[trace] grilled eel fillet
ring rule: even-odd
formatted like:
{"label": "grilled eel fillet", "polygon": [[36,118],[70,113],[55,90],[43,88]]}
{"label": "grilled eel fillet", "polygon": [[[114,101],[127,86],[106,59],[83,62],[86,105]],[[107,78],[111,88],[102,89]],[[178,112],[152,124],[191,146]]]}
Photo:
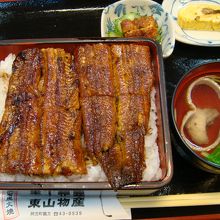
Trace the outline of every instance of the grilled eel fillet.
{"label": "grilled eel fillet", "polygon": [[2,121],[0,125],[0,172],[5,173],[14,174],[18,173],[32,175],[32,174],[41,175],[55,175],[62,174],[66,175],[87,173],[80,141],[81,131],[81,114],[79,108],[79,99],[78,80],[74,68],[71,55],[67,53],[62,49],[50,49],[28,49],[20,53],[17,57],[13,65],[13,73],[9,85],[8,95],[6,101],[6,106]]}
{"label": "grilled eel fillet", "polygon": [[102,44],[94,44],[92,45],[87,45],[79,47],[75,55],[77,70],[79,75],[80,83],[80,98],[82,111],[83,123],[85,137],[85,141],[88,151],[88,152],[94,163],[97,163],[102,156],[102,151],[105,151],[112,147],[114,140],[114,136],[116,128],[116,110],[114,93],[114,77],[113,72],[111,67],[111,63],[110,48]]}
{"label": "grilled eel fillet", "polygon": [[2,120],[0,127],[0,171],[4,173],[40,173],[42,169],[41,162],[42,155],[41,154],[39,142],[39,131],[41,110],[38,106],[41,101],[39,97],[38,86],[40,79],[41,72],[40,68],[41,64],[40,50],[34,49],[32,50],[24,51],[19,54],[13,64],[13,73],[10,79],[4,114]]}
{"label": "grilled eel fillet", "polygon": [[153,76],[151,66],[150,52],[148,46],[138,45],[117,44],[109,46],[102,44],[92,44],[78,47],[75,52],[77,70],[79,74],[80,84],[80,96],[82,111],[84,135],[85,135],[85,143],[89,153],[94,162],[100,163],[109,181],[113,188],[118,188],[126,184],[140,182],[142,178],[142,173],[145,167],[144,158],[145,158],[144,143],[144,137],[147,132],[150,106],[150,94],[153,84]]}

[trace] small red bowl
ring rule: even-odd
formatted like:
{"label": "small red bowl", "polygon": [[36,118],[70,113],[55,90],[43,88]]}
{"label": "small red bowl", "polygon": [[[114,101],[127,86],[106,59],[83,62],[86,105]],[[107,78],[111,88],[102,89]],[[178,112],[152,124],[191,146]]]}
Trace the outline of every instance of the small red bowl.
{"label": "small red bowl", "polygon": [[[180,128],[182,121],[184,115],[189,111],[189,107],[185,103],[184,105],[184,100],[186,100],[186,91],[189,85],[198,78],[210,75],[220,76],[220,62],[210,62],[198,66],[191,70],[185,75],[180,80],[174,92],[172,100],[171,109],[172,118],[174,129],[174,133],[175,145],[177,150],[180,154],[182,156],[191,163],[197,167],[203,170],[211,173],[220,174],[220,164],[217,164],[208,160],[190,147],[181,135]],[[210,102],[210,98],[204,93],[201,97],[203,100],[203,102]],[[218,117],[217,123],[217,127],[220,128],[220,117]],[[215,106],[220,107],[220,102],[216,103],[215,102]]]}

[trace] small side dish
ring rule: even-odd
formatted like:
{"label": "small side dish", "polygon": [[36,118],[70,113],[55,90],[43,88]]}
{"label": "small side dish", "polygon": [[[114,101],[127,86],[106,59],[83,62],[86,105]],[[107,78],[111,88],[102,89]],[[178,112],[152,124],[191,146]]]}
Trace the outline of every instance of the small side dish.
{"label": "small side dish", "polygon": [[199,68],[193,71],[184,77],[180,82],[174,96],[173,103],[173,111],[174,121],[179,134],[185,144],[191,151],[195,155],[203,160],[216,164],[216,166],[220,166],[220,69],[215,69],[210,65],[219,65],[215,63],[213,64],[209,64],[211,70],[206,70],[206,64],[204,68]]}
{"label": "small side dish", "polygon": [[135,18],[133,21],[128,19],[123,20],[121,23],[121,27],[123,34],[124,37],[147,37],[158,41],[159,43],[160,41],[160,34],[158,29],[158,25],[156,21],[153,17],[154,16],[140,16],[139,18]]}
{"label": "small side dish", "polygon": [[178,18],[177,20],[179,25],[182,29],[191,30],[195,30],[216,31],[220,31],[220,7],[219,5],[209,4],[202,4],[197,3],[199,4],[188,4],[184,7],[179,10],[178,14]]}
{"label": "small side dish", "polygon": [[114,23],[114,27],[112,31],[107,33],[109,37],[146,37],[155,40],[160,43],[161,41],[161,33],[158,27],[158,25],[156,21],[153,16],[142,16],[139,14],[130,13],[130,14],[123,16],[120,18],[115,20]]}
{"label": "small side dish", "polygon": [[135,37],[148,38],[158,42],[162,47],[163,57],[167,57],[171,55],[173,51],[175,44],[175,39],[172,21],[168,13],[163,9],[161,5],[156,2],[149,0],[122,0],[114,3],[108,6],[104,9],[102,13],[101,24],[101,37]]}
{"label": "small side dish", "polygon": [[175,35],[176,40],[188,44],[192,45],[196,45],[208,47],[213,47],[220,46],[220,13],[219,15],[220,1],[218,0],[183,0],[185,1],[179,0],[180,1],[174,0],[164,0],[162,4],[163,8],[169,13],[173,20]]}

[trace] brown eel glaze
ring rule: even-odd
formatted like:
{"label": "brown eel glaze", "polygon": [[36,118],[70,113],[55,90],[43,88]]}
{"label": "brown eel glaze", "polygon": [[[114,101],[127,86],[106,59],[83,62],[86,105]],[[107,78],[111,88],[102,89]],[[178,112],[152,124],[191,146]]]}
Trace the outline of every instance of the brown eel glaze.
{"label": "brown eel glaze", "polygon": [[147,132],[150,106],[150,94],[153,84],[153,77],[149,47],[140,45],[124,44],[107,45],[101,44],[91,44],[78,47],[75,52],[76,64],[80,82],[80,97],[82,109],[83,125],[84,134],[86,147],[93,161],[100,163],[112,187],[116,189],[126,184],[137,183],[141,181],[142,177],[142,173],[145,167],[145,160],[144,137]]}
{"label": "brown eel glaze", "polygon": [[83,132],[87,153],[94,164],[99,163],[103,169],[111,186],[116,189],[128,184],[139,183],[142,179],[142,174],[145,167],[145,156],[144,137],[148,131],[148,126],[150,106],[150,95],[154,81],[151,63],[150,49],[146,46],[135,44],[109,44],[96,43],[75,45],[74,50],[74,57],[62,49],[49,48],[45,49],[28,49],[21,52],[16,58],[13,65],[13,73],[10,80],[4,115],[0,127],[0,172],[12,174],[22,174],[44,176],[82,174],[87,173],[83,146],[81,146],[81,137]]}
{"label": "brown eel glaze", "polygon": [[122,157],[121,179],[119,185],[125,185],[131,183],[139,183],[142,179],[142,174],[146,166],[145,163],[145,146],[144,137],[147,133],[148,129],[150,106],[150,95],[154,81],[151,61],[150,50],[148,46],[146,46],[135,44],[122,44],[118,45],[116,44],[111,46],[112,56],[117,98],[117,131],[115,144],[121,149]]}
{"label": "brown eel glaze", "polygon": [[40,174],[42,170],[41,162],[42,158],[42,154],[40,150],[39,136],[41,111],[39,107],[41,101],[39,95],[38,86],[41,75],[40,67],[41,69],[41,55],[38,49],[22,51],[17,57],[13,65],[13,73],[9,83],[9,88],[3,118],[0,127],[0,170],[2,172],[9,173]]}
{"label": "brown eel glaze", "polygon": [[86,169],[80,140],[81,138],[81,114],[79,108],[79,100],[78,81],[76,73],[73,71],[74,65],[73,67],[72,59],[70,54],[65,53],[63,49],[54,49],[50,48],[48,49],[42,49],[44,63],[43,67],[44,85],[44,94],[43,113],[41,125],[41,138],[42,142],[44,159],[43,166],[43,173],[50,175],[51,173],[58,174],[70,175],[74,173],[77,174],[81,174],[86,173]]}
{"label": "brown eel glaze", "polygon": [[64,49],[29,49],[25,50],[17,56],[13,66],[13,73],[9,83],[9,87],[5,110],[0,127],[0,139],[1,143],[0,152],[0,172],[14,174],[18,173],[32,175],[32,174],[43,175],[56,175],[61,174],[66,175],[86,173],[86,167],[80,141],[81,131],[81,114],[79,108],[79,100],[78,81],[77,76],[73,69],[74,68],[71,55],[64,52]]}

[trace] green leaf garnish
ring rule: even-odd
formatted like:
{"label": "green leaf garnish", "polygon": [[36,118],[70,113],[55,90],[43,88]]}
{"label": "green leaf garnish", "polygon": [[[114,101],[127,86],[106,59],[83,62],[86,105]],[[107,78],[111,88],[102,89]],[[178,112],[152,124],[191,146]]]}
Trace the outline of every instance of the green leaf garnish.
{"label": "green leaf garnish", "polygon": [[219,144],[212,153],[207,155],[206,158],[208,161],[215,163],[219,165],[220,165],[220,144]]}

